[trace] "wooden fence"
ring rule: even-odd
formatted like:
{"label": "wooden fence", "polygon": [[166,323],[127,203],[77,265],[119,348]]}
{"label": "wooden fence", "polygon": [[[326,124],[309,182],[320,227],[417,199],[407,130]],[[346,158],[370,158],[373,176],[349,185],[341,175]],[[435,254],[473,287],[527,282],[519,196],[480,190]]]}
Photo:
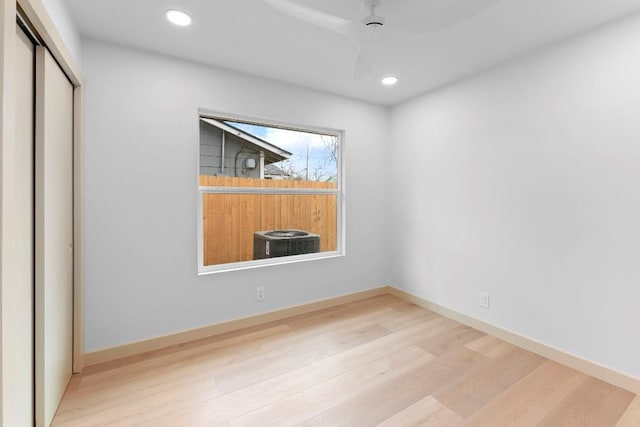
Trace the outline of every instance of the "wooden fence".
{"label": "wooden fence", "polygon": [[[204,266],[252,260],[254,232],[259,231],[282,229],[299,229],[320,235],[320,251],[333,251],[337,249],[337,196],[324,194],[313,195],[211,194],[204,193],[203,200]],[[273,180],[208,176],[200,176],[200,185],[205,186],[284,188],[307,188],[336,189],[336,183],[287,180]]]}

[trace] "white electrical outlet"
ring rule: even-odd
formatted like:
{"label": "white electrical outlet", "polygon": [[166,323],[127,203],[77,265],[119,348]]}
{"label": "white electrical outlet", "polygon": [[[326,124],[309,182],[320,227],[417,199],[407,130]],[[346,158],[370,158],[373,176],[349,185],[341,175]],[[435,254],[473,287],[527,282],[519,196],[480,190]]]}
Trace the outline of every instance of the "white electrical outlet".
{"label": "white electrical outlet", "polygon": [[256,300],[259,301],[263,301],[265,298],[265,288],[263,287],[257,287],[256,290]]}
{"label": "white electrical outlet", "polygon": [[489,293],[484,292],[480,292],[480,306],[484,308],[489,308],[490,304],[490,297]]}

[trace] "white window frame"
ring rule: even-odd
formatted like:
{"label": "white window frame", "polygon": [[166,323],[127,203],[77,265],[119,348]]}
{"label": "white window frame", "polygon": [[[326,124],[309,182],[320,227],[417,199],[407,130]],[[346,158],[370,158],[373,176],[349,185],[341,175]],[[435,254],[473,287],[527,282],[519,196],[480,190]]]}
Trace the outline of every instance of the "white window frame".
{"label": "white window frame", "polygon": [[[200,186],[200,144],[198,139],[196,178],[198,203],[197,217],[198,267],[198,274],[203,275],[215,273],[241,270],[269,266],[340,257],[345,255],[345,194],[344,172],[345,142],[344,131],[333,129],[279,122],[273,120],[252,118],[200,109],[198,113],[198,123],[200,117],[211,118],[216,120],[241,122],[276,128],[332,136],[337,138],[338,144],[337,173],[338,173],[336,189],[289,188],[232,187],[206,186]],[[335,251],[330,251],[246,261],[204,266],[204,235],[203,212],[203,198],[204,194],[251,194],[276,195],[287,194],[310,195],[333,195],[337,196],[336,205],[336,219],[337,247]]]}

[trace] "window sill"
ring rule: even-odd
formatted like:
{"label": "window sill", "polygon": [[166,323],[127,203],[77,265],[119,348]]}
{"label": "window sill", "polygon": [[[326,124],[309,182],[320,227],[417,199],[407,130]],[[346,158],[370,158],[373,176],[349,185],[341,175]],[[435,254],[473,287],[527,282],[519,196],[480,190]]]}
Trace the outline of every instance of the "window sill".
{"label": "window sill", "polygon": [[345,256],[344,252],[336,251],[327,252],[299,255],[283,257],[279,257],[259,260],[255,260],[202,267],[199,266],[198,275],[201,276],[218,273],[246,270],[251,269],[272,266],[283,265],[295,263],[326,259],[342,257]]}

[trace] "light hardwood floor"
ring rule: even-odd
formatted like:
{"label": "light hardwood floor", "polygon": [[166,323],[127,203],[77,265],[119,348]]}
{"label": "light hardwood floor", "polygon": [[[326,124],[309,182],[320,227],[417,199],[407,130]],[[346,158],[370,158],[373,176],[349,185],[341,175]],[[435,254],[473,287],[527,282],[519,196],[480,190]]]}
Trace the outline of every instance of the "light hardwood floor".
{"label": "light hardwood floor", "polygon": [[548,360],[390,295],[383,295],[227,334],[91,367],[72,379],[54,421],[53,426],[253,426],[271,425],[334,426],[525,426],[640,427],[640,398],[631,393]]}

